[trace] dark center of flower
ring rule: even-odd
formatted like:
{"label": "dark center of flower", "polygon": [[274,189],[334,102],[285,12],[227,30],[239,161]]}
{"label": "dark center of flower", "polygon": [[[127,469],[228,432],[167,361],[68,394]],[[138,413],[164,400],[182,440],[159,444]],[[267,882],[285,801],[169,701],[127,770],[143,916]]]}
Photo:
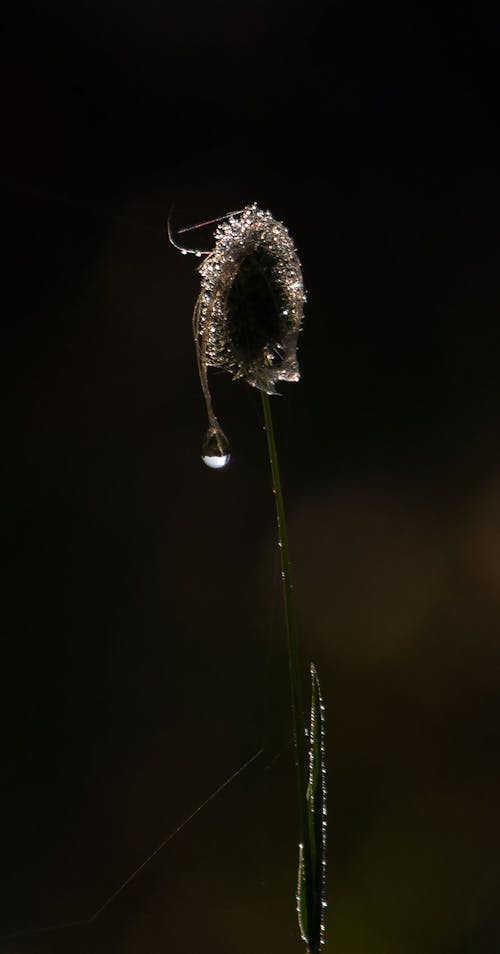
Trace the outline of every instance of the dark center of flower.
{"label": "dark center of flower", "polygon": [[234,356],[238,361],[247,366],[256,362],[269,361],[269,354],[273,355],[272,361],[273,365],[281,361],[280,350],[280,340],[282,336],[282,323],[281,314],[284,307],[283,294],[275,275],[276,258],[263,247],[259,247],[244,258],[233,281],[227,297],[227,328],[228,340]]}

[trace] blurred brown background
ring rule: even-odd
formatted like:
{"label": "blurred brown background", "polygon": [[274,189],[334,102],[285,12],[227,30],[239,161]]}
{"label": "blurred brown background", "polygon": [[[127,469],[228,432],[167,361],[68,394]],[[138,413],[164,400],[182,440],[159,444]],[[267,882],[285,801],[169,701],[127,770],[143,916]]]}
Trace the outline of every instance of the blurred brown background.
{"label": "blurred brown background", "polygon": [[[197,291],[196,260],[181,257],[167,244],[164,221],[171,205],[181,226],[258,201],[287,224],[300,251],[309,298],[300,346],[302,381],[274,401],[305,657],[316,660],[326,698],[330,803],[328,947],[339,954],[490,954],[499,950],[500,437],[498,223],[497,23],[460,3],[449,16],[430,5],[266,4],[52,3],[20,2],[11,12],[6,37],[2,141],[3,297],[3,517],[5,558],[2,637],[1,930],[0,953],[247,954],[301,951],[295,922],[296,820],[285,649],[273,507],[258,393],[214,375],[215,405],[234,452],[228,472],[210,473],[199,460],[205,417],[189,324]],[[31,934],[31,929],[88,918],[157,844],[262,745],[265,753],[190,823],[95,924]],[[200,247],[210,247],[210,231],[199,234]]]}

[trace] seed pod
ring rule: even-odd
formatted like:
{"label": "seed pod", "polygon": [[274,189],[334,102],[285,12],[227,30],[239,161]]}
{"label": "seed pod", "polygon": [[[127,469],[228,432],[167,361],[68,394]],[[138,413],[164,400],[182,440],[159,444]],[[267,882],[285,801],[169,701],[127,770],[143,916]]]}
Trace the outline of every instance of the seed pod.
{"label": "seed pod", "polygon": [[207,373],[207,367],[219,368],[269,394],[275,394],[277,381],[298,381],[300,376],[296,354],[298,335],[301,327],[305,297],[300,262],[287,229],[270,214],[253,204],[236,213],[230,214],[215,230],[215,245],[200,264],[201,288],[193,313],[193,329],[200,379],[207,407],[209,426],[205,442],[211,450],[202,457],[209,466],[221,466],[229,460],[228,443],[214,413]]}

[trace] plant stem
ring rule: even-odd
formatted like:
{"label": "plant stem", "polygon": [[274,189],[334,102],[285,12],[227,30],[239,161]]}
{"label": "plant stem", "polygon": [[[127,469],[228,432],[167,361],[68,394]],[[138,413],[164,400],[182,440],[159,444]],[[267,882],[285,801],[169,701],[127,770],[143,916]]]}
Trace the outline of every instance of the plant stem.
{"label": "plant stem", "polygon": [[299,811],[299,822],[300,840],[304,847],[307,867],[309,854],[308,821],[306,798],[306,782],[308,772],[305,745],[305,726],[302,702],[302,698],[297,620],[295,611],[287,530],[277,451],[275,441],[269,397],[263,390],[261,394],[270,460],[277,519],[279,548],[280,552],[287,640],[292,714]]}

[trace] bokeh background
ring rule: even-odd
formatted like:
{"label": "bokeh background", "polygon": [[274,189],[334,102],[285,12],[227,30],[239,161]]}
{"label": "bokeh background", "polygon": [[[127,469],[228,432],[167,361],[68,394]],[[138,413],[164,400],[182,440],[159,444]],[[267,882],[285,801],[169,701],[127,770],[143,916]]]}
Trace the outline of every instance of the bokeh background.
{"label": "bokeh background", "polygon": [[[339,954],[490,954],[499,950],[500,447],[497,24],[480,6],[458,3],[451,12],[432,4],[233,2],[20,2],[11,11],[5,36],[2,135],[3,305],[3,522],[1,835],[0,954],[111,954],[300,952],[295,921],[296,819],[285,648],[273,506],[258,393],[215,374],[212,379],[217,411],[231,442],[234,460],[225,473],[208,472],[198,457],[206,422],[191,337],[191,314],[198,287],[195,259],[183,258],[168,245],[164,223],[172,205],[179,226],[219,215],[256,200],[288,225],[301,256],[309,296],[300,346],[302,381],[274,400],[304,653],[317,663],[326,700],[330,808],[328,948]],[[87,919],[156,845],[262,745],[265,752],[185,827],[101,917],[90,925],[35,930]],[[192,237],[209,249],[210,229]]]}

